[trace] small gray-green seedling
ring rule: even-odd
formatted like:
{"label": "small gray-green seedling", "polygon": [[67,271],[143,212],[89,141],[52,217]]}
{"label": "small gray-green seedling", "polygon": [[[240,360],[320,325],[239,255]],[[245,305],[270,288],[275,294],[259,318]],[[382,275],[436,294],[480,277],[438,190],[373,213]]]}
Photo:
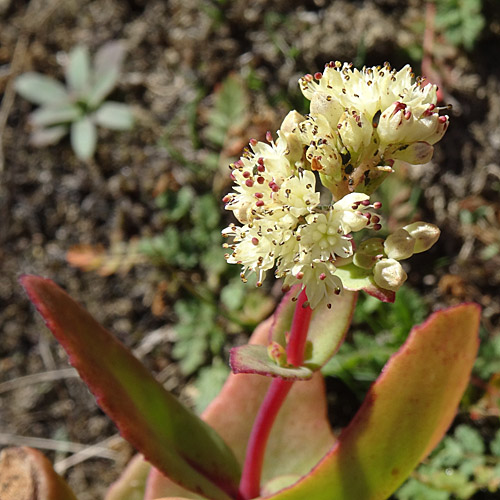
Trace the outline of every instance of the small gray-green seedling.
{"label": "small gray-green seedling", "polygon": [[92,62],[87,46],[77,46],[69,52],[65,72],[66,86],[51,77],[35,72],[28,72],[21,75],[15,81],[16,92],[32,103],[40,105],[30,116],[30,122],[32,126],[31,143],[40,147],[55,144],[69,132],[74,153],[80,160],[89,160],[95,152],[97,140],[97,125],[114,130],[127,130],[133,126],[133,115],[130,107],[123,103],[105,100],[117,84],[125,52],[124,43],[117,41],[112,41],[101,47],[97,52]]}

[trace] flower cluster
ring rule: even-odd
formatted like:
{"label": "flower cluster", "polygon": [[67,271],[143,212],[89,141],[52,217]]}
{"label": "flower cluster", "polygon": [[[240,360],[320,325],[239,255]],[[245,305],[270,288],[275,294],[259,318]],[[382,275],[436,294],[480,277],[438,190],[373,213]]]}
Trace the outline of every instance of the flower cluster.
{"label": "flower cluster", "polygon": [[[366,228],[380,230],[380,219],[374,212],[381,204],[370,202],[369,196],[391,171],[396,159],[412,163],[424,163],[432,157],[432,145],[442,137],[448,125],[448,117],[440,115],[436,103],[436,87],[415,81],[409,67],[396,71],[387,66],[357,70],[346,64],[329,63],[322,74],[307,75],[300,80],[302,92],[311,102],[310,113],[306,118],[293,110],[285,119],[274,142],[268,133],[267,143],[252,140],[241,158],[231,165],[234,190],[223,198],[227,209],[232,211],[241,225],[231,224],[222,234],[233,239],[224,245],[233,251],[226,255],[227,262],[242,265],[241,277],[244,281],[248,272],[256,272],[259,286],[268,270],[275,269],[275,275],[283,280],[285,288],[300,283],[306,288],[311,307],[316,307],[322,299],[342,290],[342,282],[336,274],[337,268],[351,262],[371,273],[375,285],[390,290],[396,290],[407,277],[398,261],[422,250],[420,240],[405,229],[374,245],[362,243],[355,255],[351,234]],[[320,204],[321,184],[329,190],[331,202]]]}

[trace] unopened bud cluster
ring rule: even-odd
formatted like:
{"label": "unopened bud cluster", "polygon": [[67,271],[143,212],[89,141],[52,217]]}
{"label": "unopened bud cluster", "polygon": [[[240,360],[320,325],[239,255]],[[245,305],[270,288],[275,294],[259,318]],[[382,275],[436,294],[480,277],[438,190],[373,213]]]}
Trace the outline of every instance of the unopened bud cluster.
{"label": "unopened bud cluster", "polygon": [[414,222],[398,230],[387,237],[385,241],[381,238],[371,238],[364,241],[359,247],[354,255],[353,261],[356,266],[372,272],[374,281],[381,288],[393,291],[397,291],[406,280],[407,276],[399,261],[409,258],[414,254],[425,251],[432,247],[439,237],[440,231],[438,227],[432,224],[423,222]]}
{"label": "unopened bud cluster", "polygon": [[[407,277],[398,261],[431,247],[440,232],[434,226],[417,223],[405,227],[383,241],[375,238],[361,244],[355,254],[351,234],[364,229],[380,230],[380,219],[376,212],[381,203],[371,203],[369,196],[391,171],[396,159],[412,163],[425,163],[432,157],[433,145],[442,137],[448,125],[448,117],[440,115],[436,103],[436,87],[415,81],[408,65],[398,72],[387,66],[357,70],[346,64],[329,63],[323,73],[307,75],[300,80],[302,92],[311,101],[310,114],[305,117],[294,111],[288,114],[279,131],[275,142],[268,133],[267,143],[252,140],[241,158],[230,166],[235,188],[224,199],[227,209],[232,211],[241,225],[232,224],[222,233],[233,241],[224,245],[233,251],[226,255],[227,262],[242,265],[242,280],[250,272],[256,272],[259,286],[268,270],[274,269],[276,277],[283,278],[285,287],[300,283],[306,290],[310,305],[314,308],[324,298],[341,291],[342,283],[336,273],[337,268],[354,260],[355,265],[371,270],[376,285],[389,290],[396,290]],[[325,205],[320,204],[319,182],[331,192],[331,202]]]}

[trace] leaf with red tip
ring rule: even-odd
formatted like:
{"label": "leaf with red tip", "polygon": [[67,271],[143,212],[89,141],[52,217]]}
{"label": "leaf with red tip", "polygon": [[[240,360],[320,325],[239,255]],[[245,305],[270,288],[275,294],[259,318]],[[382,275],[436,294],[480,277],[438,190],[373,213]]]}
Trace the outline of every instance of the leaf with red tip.
{"label": "leaf with red tip", "polygon": [[25,447],[7,448],[0,453],[0,498],[5,499],[57,500],[78,500],[67,484],[54,470],[49,460],[39,451]]}
{"label": "leaf with red tip", "polygon": [[362,406],[349,426],[343,431],[335,445],[310,474],[291,487],[267,498],[274,500],[330,499],[341,500],[382,500],[388,498],[418,464],[437,444],[452,421],[463,393],[467,385],[477,351],[480,308],[474,304],[465,304],[435,313],[422,325],[414,328],[405,344],[389,361],[378,380],[372,386]]}
{"label": "leaf with red tip", "polygon": [[[331,447],[335,441],[328,421],[324,382],[320,373],[315,373],[311,380],[296,382],[290,391],[273,427],[265,456],[262,480],[266,483],[279,476],[289,475],[286,484],[290,484],[309,471]],[[218,432],[233,450],[239,462],[243,464],[248,440],[255,417],[271,381],[270,378],[257,375],[231,374],[221,392],[203,413],[202,418]],[[173,490],[171,481],[152,470],[148,483],[157,496],[181,495],[177,489]],[[272,328],[273,320],[269,319],[260,325],[253,334],[251,344],[266,345]],[[154,496],[148,496],[147,500],[152,500]],[[268,486],[273,488],[274,481]]]}
{"label": "leaf with red tip", "polygon": [[231,349],[230,360],[231,370],[236,374],[240,373],[257,374],[273,377],[279,377],[286,380],[306,380],[311,378],[313,374],[311,370],[305,367],[291,367],[281,366],[277,364],[269,357],[267,347],[254,345],[244,345]]}
{"label": "leaf with red tip", "polygon": [[200,492],[212,499],[229,500],[237,488],[240,470],[233,454],[217,433],[181,404],[158,383],[124,345],[94,320],[95,319],[52,281],[35,276],[22,276],[21,282],[51,331],[68,353],[70,361],[96,397],[98,403],[116,424],[122,435],[154,465],[188,489]]}

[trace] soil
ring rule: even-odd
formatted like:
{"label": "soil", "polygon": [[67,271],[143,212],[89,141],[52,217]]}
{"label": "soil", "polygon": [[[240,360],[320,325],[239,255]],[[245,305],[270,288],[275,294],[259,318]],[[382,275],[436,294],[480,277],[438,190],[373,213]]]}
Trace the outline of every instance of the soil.
{"label": "soil", "polygon": [[[304,106],[296,83],[301,74],[318,71],[331,59],[370,66],[389,61],[396,68],[410,62],[418,74],[420,59],[410,59],[421,52],[426,2],[416,0],[302,1],[144,0],[0,0],[0,129],[2,156],[0,188],[0,381],[16,381],[14,388],[0,393],[0,446],[25,444],[21,438],[46,438],[91,445],[116,435],[115,427],[99,409],[81,381],[62,371],[58,381],[24,385],[21,376],[68,368],[66,354],[45,329],[17,283],[20,273],[33,273],[53,278],[130,348],[142,347],[143,361],[156,375],[168,366],[169,386],[189,404],[189,381],[181,375],[170,355],[170,342],[150,353],[143,343],[146,335],[175,321],[169,304],[160,316],[151,312],[159,279],[158,269],[146,263],[132,267],[128,273],[104,276],[70,267],[65,254],[75,244],[109,245],[114,236],[125,240],[162,231],[152,196],[161,180],[170,175],[181,183],[183,166],[161,143],[165,129],[185,108],[196,105],[195,125],[203,138],[204,114],[221,82],[231,73],[259,83],[251,90],[248,113],[261,127],[276,130],[290,106]],[[485,24],[472,49],[452,45],[437,31],[431,57],[434,81],[440,82],[445,101],[454,104],[450,128],[429,165],[406,171],[389,224],[394,226],[409,212],[407,178],[422,190],[417,208],[423,219],[440,225],[443,235],[430,253],[411,260],[411,282],[435,308],[464,301],[475,301],[483,305],[483,325],[489,335],[500,335],[500,200],[500,7],[495,0],[482,0]],[[132,131],[117,133],[101,130],[95,160],[87,164],[76,159],[66,138],[56,146],[38,149],[29,144],[28,115],[33,106],[12,93],[12,81],[18,74],[32,70],[62,79],[61,59],[75,44],[84,43],[93,51],[107,41],[121,39],[128,44],[123,76],[112,98],[133,105],[138,122]],[[103,446],[113,452],[113,459],[96,457],[64,470],[64,475],[80,500],[99,499],[133,452],[117,437]],[[174,141],[185,159],[198,161],[214,149],[203,141],[196,149],[180,130]],[[62,449],[55,451],[44,450],[55,463],[69,455]],[[252,136],[243,129],[244,142]]]}

